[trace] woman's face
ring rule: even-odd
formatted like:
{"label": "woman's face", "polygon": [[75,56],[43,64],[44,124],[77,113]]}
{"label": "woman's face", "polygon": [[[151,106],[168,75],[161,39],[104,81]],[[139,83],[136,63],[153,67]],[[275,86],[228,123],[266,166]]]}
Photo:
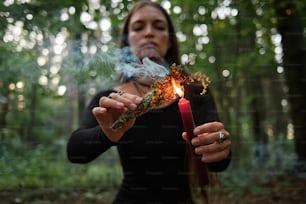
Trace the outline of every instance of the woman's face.
{"label": "woman's face", "polygon": [[170,46],[169,33],[168,28],[168,24],[166,18],[162,12],[158,9],[152,6],[144,6],[134,12],[130,19],[128,27],[128,32],[129,44],[131,49],[133,53],[141,59],[145,57],[165,57],[166,54]]}

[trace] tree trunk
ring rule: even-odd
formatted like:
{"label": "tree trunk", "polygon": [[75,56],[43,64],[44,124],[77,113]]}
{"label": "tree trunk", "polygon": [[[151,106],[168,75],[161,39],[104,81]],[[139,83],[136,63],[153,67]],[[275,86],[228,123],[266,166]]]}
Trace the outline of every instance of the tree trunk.
{"label": "tree trunk", "polygon": [[278,30],[282,37],[283,55],[283,64],[285,71],[285,75],[289,93],[288,97],[290,105],[290,113],[294,128],[295,145],[298,161],[304,163],[306,160],[306,139],[305,135],[306,131],[306,84],[305,55],[302,23],[296,7],[295,1],[287,0],[275,0],[274,5],[278,22],[277,26]]}
{"label": "tree trunk", "polygon": [[35,127],[36,123],[36,117],[37,101],[37,97],[38,85],[34,83],[33,82],[32,86],[30,102],[30,106],[29,108],[30,114],[30,118],[27,129],[27,133],[26,138],[27,142],[33,142],[34,138],[33,135],[33,131]]}
{"label": "tree trunk", "polygon": [[256,160],[256,164],[258,168],[263,168],[266,166],[269,154],[268,149],[268,136],[266,132],[265,126],[267,118],[267,107],[265,103],[266,99],[265,98],[265,93],[264,91],[266,87],[264,85],[263,80],[261,76],[256,76],[251,80],[250,80],[248,88],[249,88],[249,93],[252,93],[252,99],[250,103],[250,109],[252,110],[251,119],[254,136],[254,139],[255,143],[253,149],[254,147],[254,152],[253,152]]}
{"label": "tree trunk", "polygon": [[[7,95],[9,94],[4,94],[6,95],[0,95],[0,130],[4,130],[7,126],[7,115],[9,111],[9,106],[8,99]],[[4,89],[3,87],[8,87],[8,84],[5,82],[1,82],[5,85],[3,85],[2,89]],[[3,91],[6,92],[7,92],[7,90]],[[1,94],[3,94],[2,92]]]}
{"label": "tree trunk", "polygon": [[66,79],[68,84],[67,85],[67,92],[66,96],[67,104],[67,110],[66,119],[67,117],[66,126],[66,136],[67,134],[68,138],[74,129],[74,118],[76,114],[74,113],[77,111],[75,107],[76,95],[75,87],[73,83],[72,76],[67,76]]}

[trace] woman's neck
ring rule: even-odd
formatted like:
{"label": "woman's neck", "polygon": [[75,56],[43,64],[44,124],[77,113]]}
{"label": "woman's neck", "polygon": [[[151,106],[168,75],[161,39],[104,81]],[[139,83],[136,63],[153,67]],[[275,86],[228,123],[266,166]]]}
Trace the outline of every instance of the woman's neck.
{"label": "woman's neck", "polygon": [[145,84],[141,82],[137,81],[132,81],[133,85],[139,96],[143,96],[148,92],[151,90],[151,85]]}
{"label": "woman's neck", "polygon": [[141,86],[149,88],[151,88],[151,84],[150,83],[146,83],[138,80],[134,78],[133,77],[131,81],[133,82],[133,83],[138,85]]}

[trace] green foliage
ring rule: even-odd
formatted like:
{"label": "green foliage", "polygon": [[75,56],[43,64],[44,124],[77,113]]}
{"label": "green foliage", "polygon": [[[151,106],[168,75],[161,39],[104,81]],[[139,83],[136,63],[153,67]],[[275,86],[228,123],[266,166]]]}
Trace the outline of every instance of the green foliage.
{"label": "green foliage", "polygon": [[[91,188],[104,189],[117,187],[122,177],[120,168],[117,163],[107,164],[103,160],[94,162],[86,165],[73,164],[69,164],[66,157],[65,144],[64,142],[58,143],[42,143],[29,145],[24,143],[17,139],[1,143],[0,152],[2,156],[0,162],[1,175],[6,179],[0,179],[0,189],[5,190],[5,191],[19,188],[24,189],[51,188],[49,189],[59,190],[63,188],[71,189],[78,188]],[[113,152],[112,159],[117,159]]]}
{"label": "green foliage", "polygon": [[[279,185],[283,185],[286,181],[285,177],[286,178],[291,169],[296,158],[293,149],[294,145],[292,140],[286,140],[282,141],[271,141],[267,146],[267,154],[260,157],[253,154],[255,150],[256,141],[249,141],[243,144],[249,151],[245,153],[243,158],[236,158],[234,155],[233,159],[239,159],[243,160],[240,168],[236,168],[232,166],[226,171],[221,173],[220,178],[222,184],[222,188],[231,193],[234,194],[242,195],[246,193],[269,194],[270,190],[274,191],[275,189],[263,189],[263,186],[275,178],[283,178],[284,183]],[[286,155],[282,154],[286,151]]]}

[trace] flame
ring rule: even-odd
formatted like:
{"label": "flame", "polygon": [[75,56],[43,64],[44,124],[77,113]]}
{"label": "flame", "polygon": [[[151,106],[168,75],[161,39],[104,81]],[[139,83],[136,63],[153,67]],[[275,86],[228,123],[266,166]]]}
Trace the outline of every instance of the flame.
{"label": "flame", "polygon": [[179,96],[182,97],[184,96],[184,93],[180,85],[177,84],[174,78],[172,78],[171,81],[172,84],[174,89]]}

